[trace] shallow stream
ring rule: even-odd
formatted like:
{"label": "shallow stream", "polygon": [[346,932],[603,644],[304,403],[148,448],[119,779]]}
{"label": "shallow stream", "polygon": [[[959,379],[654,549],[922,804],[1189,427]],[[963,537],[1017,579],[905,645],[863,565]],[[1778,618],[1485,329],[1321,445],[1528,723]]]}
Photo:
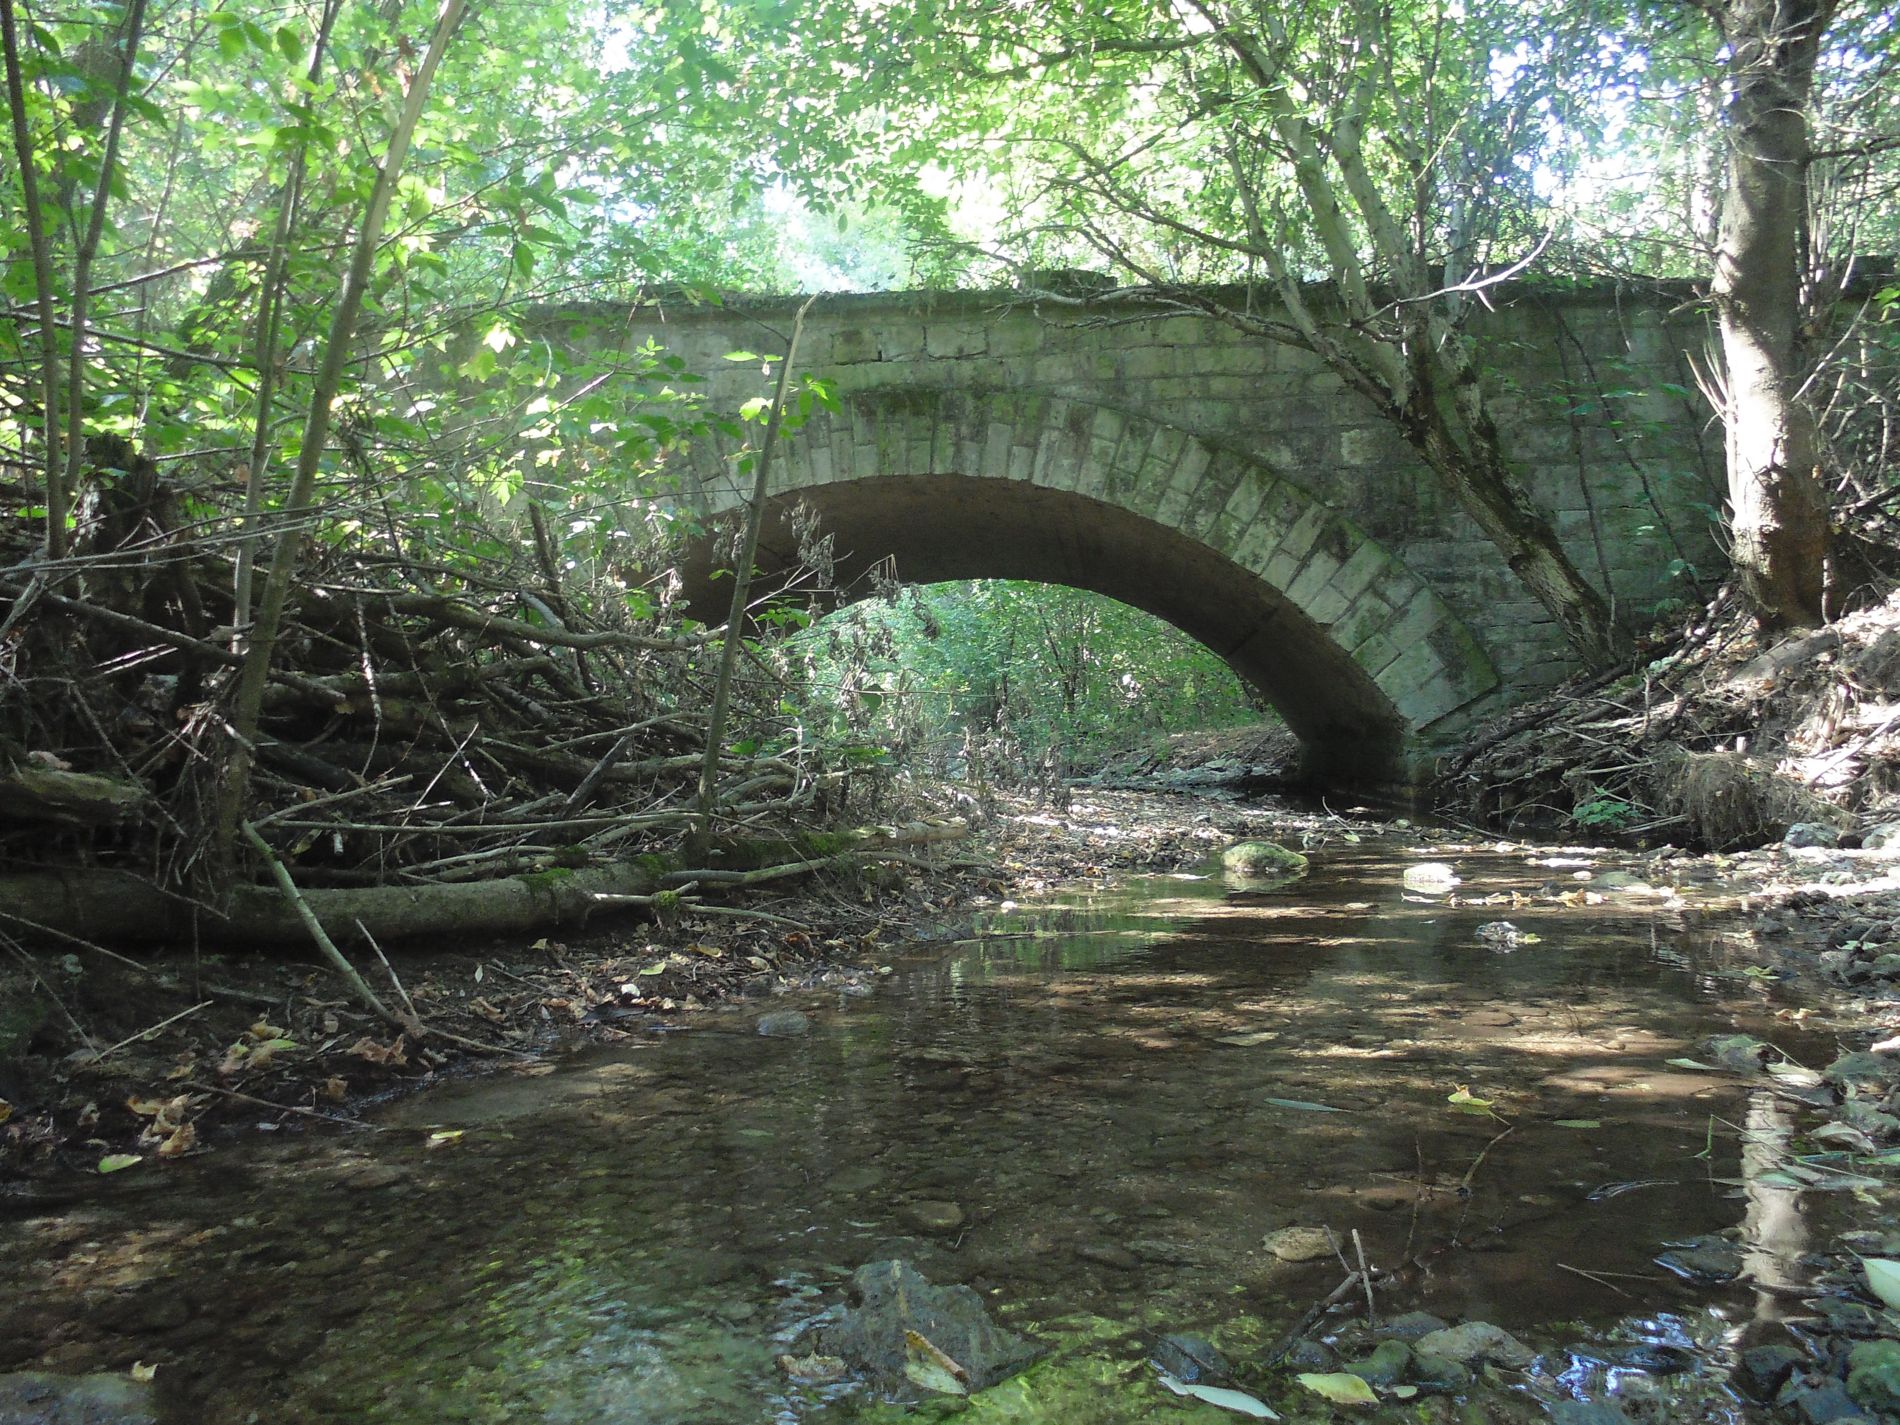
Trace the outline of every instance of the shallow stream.
{"label": "shallow stream", "polygon": [[[1459,895],[1520,893],[1519,904],[1453,905],[1402,888],[1408,847],[1375,836],[1329,846],[1306,881],[1244,894],[1215,879],[1155,878],[988,914],[975,940],[894,957],[874,993],[744,1006],[523,1070],[441,1084],[376,1113],[373,1129],[286,1134],[101,1183],[95,1201],[0,1229],[0,1364],[75,1372],[155,1362],[176,1421],[525,1421],[716,1425],[853,1419],[877,1406],[860,1386],[794,1384],[778,1366],[861,1263],[901,1255],[934,1280],[972,1283],[1009,1327],[1038,1336],[1105,1390],[1100,1420],[1190,1418],[1154,1385],[1145,1343],[1174,1330],[1212,1337],[1241,1372],[1345,1275],[1339,1260],[1286,1261],[1264,1244],[1282,1228],[1325,1226],[1388,1269],[1378,1308],[1498,1322],[1528,1339],[1674,1340],[1722,1353],[1779,1311],[1821,1199],[1753,1183],[1788,1124],[1786,1109],[1731,1077],[1668,1066],[1713,1033],[1750,1032],[1823,1064],[1834,1050],[1773,1019],[1778,990],[1721,931],[1635,886],[1557,904],[1537,891],[1589,887],[1553,853],[1464,851]],[[1717,1288],[1675,1280],[1652,1261],[1669,1241],[1737,1232],[1755,1287]],[[756,1019],[793,1003],[811,1015],[806,1035],[762,1037]],[[1716,1382],[1697,1410],[1744,1419]],[[1503,918],[1522,934],[1513,949],[1478,930]]]}

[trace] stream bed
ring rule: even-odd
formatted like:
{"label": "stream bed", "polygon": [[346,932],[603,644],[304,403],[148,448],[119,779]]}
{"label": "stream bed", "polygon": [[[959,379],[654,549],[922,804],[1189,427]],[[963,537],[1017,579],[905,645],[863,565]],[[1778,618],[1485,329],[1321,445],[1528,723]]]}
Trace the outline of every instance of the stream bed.
{"label": "stream bed", "polygon": [[[1402,872],[1420,853],[1394,835],[1331,844],[1305,879],[1278,889],[1239,890],[1216,877],[1150,877],[986,913],[969,941],[894,952],[871,994],[814,994],[710,1012],[618,1044],[437,1086],[381,1108],[364,1129],[289,1130],[108,1180],[73,1208],[0,1224],[0,1367],[77,1373],[154,1365],[162,1418],[179,1422],[581,1422],[689,1425],[932,1417],[963,1401],[885,1401],[856,1380],[800,1381],[780,1361],[805,1354],[858,1266],[901,1257],[934,1282],[971,1284],[1000,1322],[1050,1348],[999,1407],[969,1406],[969,1420],[1236,1420],[1244,1417],[1166,1394],[1146,1358],[1168,1332],[1209,1338],[1243,1384],[1291,1419],[1332,1419],[1332,1407],[1254,1365],[1346,1274],[1340,1259],[1291,1250],[1296,1228],[1322,1228],[1384,1270],[1376,1309],[1498,1323],[1546,1353],[1544,1396],[1521,1395],[1526,1418],[1542,1418],[1550,1398],[1649,1400],[1652,1419],[1766,1420],[1729,1386],[1726,1372],[1743,1346],[1782,1337],[1808,1251],[1876,1212],[1871,1199],[1765,1184],[1797,1124],[1784,1101],[1733,1076],[1671,1065],[1714,1035],[1753,1033],[1812,1065],[1836,1046],[1774,1015],[1787,1001],[1719,922],[1688,916],[1666,895],[1552,851],[1459,849],[1460,903],[1404,889]],[[1674,1276],[1654,1260],[1670,1244],[1718,1237],[1743,1270],[1732,1285]],[[1648,1373],[1660,1350],[1690,1369]]]}

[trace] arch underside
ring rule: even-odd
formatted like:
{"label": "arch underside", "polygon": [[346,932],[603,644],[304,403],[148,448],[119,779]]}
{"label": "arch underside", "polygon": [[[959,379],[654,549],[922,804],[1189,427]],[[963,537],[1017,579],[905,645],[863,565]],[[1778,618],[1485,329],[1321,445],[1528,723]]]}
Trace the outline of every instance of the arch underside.
{"label": "arch underside", "polygon": [[[879,573],[909,583],[996,577],[1065,584],[1116,598],[1158,616],[1211,649],[1272,704],[1303,742],[1307,774],[1316,781],[1367,786],[1408,784],[1423,731],[1497,685],[1496,674],[1461,622],[1399,559],[1302,489],[1233,452],[1215,450],[1171,427],[1100,407],[1021,393],[861,392],[842,413],[801,432],[774,484],[757,563],[766,578],[795,575],[800,567],[793,511],[802,504],[833,543],[833,587],[818,600],[835,606],[876,592]],[[682,570],[687,606],[710,623],[723,619],[731,584],[713,578],[718,541],[706,536],[688,548]],[[701,464],[701,515],[733,510],[742,497],[730,472]]]}

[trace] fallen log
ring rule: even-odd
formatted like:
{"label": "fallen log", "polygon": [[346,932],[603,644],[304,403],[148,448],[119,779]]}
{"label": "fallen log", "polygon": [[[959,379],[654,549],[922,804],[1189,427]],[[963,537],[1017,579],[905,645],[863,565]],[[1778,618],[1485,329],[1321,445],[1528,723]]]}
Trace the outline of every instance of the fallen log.
{"label": "fallen log", "polygon": [[[664,857],[653,856],[595,867],[551,870],[484,881],[354,888],[312,888],[301,892],[312,914],[338,944],[360,943],[363,929],[382,942],[430,936],[498,935],[531,932],[584,923],[596,907],[596,896],[651,894],[669,865]],[[0,923],[31,921],[57,932],[103,943],[191,942],[194,934],[206,944],[258,949],[308,945],[311,939],[303,921],[275,886],[239,886],[223,910],[162,889],[128,871],[77,869],[0,875]]]}
{"label": "fallen log", "polygon": [[45,822],[71,826],[107,826],[131,820],[147,812],[151,798],[143,786],[107,776],[36,766],[24,766],[0,776],[0,821]]}
{"label": "fallen log", "polygon": [[[383,943],[407,938],[489,936],[540,932],[585,923],[591,915],[667,889],[678,881],[730,872],[685,871],[678,854],[647,854],[636,858],[580,868],[557,868],[484,880],[386,886],[301,888],[301,899],[327,934],[339,944],[361,943],[365,934]],[[97,868],[0,875],[0,925],[11,923],[102,943],[200,942],[234,948],[269,949],[308,946],[311,935],[300,914],[276,886],[239,886],[222,910],[163,889],[129,872]],[[823,834],[833,851],[784,872],[789,875],[838,865],[860,855],[872,860],[887,849],[953,840],[968,834],[966,822],[916,823]]]}

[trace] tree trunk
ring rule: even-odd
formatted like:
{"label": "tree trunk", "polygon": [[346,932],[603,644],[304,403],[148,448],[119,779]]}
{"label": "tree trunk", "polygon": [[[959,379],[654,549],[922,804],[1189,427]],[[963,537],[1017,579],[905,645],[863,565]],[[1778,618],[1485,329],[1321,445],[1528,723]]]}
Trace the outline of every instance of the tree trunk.
{"label": "tree trunk", "polygon": [[1809,626],[1822,622],[1828,519],[1826,491],[1816,468],[1817,450],[1813,416],[1800,397],[1800,315],[1809,151],[1807,110],[1820,41],[1834,9],[1833,0],[1729,0],[1721,13],[1733,81],[1728,123],[1728,176],[1712,290],[1719,321],[1725,368],[1724,411],[1734,564],[1747,600],[1763,630]]}

